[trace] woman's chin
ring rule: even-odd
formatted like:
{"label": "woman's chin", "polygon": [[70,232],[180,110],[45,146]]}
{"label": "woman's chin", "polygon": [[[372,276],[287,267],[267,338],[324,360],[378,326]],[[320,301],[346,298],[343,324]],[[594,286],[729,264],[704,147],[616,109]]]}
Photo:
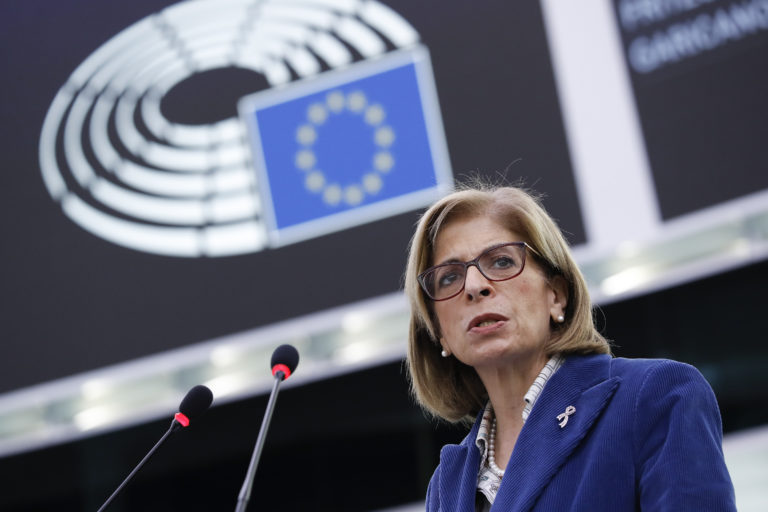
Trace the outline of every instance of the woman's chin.
{"label": "woman's chin", "polygon": [[529,365],[533,366],[538,365],[542,358],[546,363],[546,356],[541,348],[511,346],[508,344],[493,344],[489,343],[482,347],[477,347],[477,350],[472,354],[468,354],[468,364],[478,370],[484,368],[512,368],[521,366],[525,367]]}

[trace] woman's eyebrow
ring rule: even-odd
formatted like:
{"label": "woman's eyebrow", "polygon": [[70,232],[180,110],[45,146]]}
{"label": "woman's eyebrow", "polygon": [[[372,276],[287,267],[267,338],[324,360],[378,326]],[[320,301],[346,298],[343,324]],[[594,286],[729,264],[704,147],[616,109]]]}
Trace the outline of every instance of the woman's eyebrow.
{"label": "woman's eyebrow", "polygon": [[446,264],[455,263],[464,263],[464,261],[454,257],[445,260],[441,262],[436,264],[435,266]]}
{"label": "woman's eyebrow", "polygon": [[[451,263],[464,263],[467,261],[469,261],[474,258],[470,258],[469,260],[462,260],[458,258],[454,257],[449,257],[439,263],[437,263],[433,266],[436,266]],[[509,242],[496,242],[498,243],[493,243],[480,250],[475,256],[475,258],[491,249],[507,244]]]}

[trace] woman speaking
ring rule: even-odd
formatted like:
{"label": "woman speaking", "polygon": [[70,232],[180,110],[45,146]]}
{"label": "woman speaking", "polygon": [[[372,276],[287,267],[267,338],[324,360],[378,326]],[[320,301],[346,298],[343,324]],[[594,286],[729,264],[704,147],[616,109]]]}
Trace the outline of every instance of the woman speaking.
{"label": "woman speaking", "polygon": [[713,392],[699,372],[691,366],[673,361],[612,358],[609,344],[595,329],[586,284],[559,229],[535,198],[520,189],[507,187],[483,190],[469,189],[455,192],[438,201],[422,216],[411,243],[405,285],[412,309],[408,355],[409,374],[414,395],[425,411],[452,422],[475,422],[462,443],[444,447],[427,492],[427,511],[735,511],[733,488],[723,459],[721,418]]}

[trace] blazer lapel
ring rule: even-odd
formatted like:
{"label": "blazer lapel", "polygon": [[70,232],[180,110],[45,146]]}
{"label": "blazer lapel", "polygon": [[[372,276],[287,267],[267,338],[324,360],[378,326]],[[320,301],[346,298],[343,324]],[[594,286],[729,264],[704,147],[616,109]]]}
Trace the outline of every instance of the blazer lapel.
{"label": "blazer lapel", "polygon": [[474,512],[477,477],[480,461],[480,455],[475,443],[482,415],[482,411],[471,431],[459,445],[447,445],[441,450],[440,461],[440,476],[439,480],[440,510],[455,512],[459,511],[466,512]]}
{"label": "blazer lapel", "polygon": [[[543,490],[585,436],[613,395],[621,380],[617,377],[609,378],[610,356],[587,357],[571,356],[550,379],[534,407],[521,432],[508,465],[501,487],[494,503],[493,510],[526,511],[531,509]],[[567,423],[561,428],[559,417],[570,405],[576,410],[567,417]]]}

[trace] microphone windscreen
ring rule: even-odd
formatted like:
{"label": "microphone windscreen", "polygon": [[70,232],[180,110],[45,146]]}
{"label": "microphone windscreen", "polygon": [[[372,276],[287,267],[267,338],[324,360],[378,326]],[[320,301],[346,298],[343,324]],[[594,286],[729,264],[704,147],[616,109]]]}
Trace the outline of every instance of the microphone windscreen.
{"label": "microphone windscreen", "polygon": [[213,395],[210,389],[203,385],[197,385],[190,390],[181,402],[179,407],[179,411],[191,420],[203,413],[209,408],[213,400]]}
{"label": "microphone windscreen", "polygon": [[276,348],[272,355],[271,362],[271,368],[273,368],[277,365],[285,365],[289,369],[291,373],[294,372],[299,362],[299,354],[296,348],[288,344],[284,344]]}

